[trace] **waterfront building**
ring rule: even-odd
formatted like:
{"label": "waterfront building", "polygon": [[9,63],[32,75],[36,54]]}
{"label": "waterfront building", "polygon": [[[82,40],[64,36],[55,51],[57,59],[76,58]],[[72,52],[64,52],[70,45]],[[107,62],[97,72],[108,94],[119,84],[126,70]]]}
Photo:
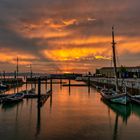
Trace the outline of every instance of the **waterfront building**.
{"label": "waterfront building", "polygon": [[[118,67],[117,69],[117,73],[119,78],[123,77],[124,78],[140,78],[140,66],[135,66],[137,67]],[[100,75],[99,74],[105,77],[110,77],[108,78],[114,77],[114,71],[113,67],[102,67],[104,68],[96,69],[96,75]]]}

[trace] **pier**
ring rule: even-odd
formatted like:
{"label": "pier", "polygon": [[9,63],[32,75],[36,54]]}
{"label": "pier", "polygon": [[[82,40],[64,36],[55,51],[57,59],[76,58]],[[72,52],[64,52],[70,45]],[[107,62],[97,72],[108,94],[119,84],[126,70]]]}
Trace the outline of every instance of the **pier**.
{"label": "pier", "polygon": [[68,86],[87,86],[87,84],[62,84],[62,86],[65,86],[63,87]]}
{"label": "pier", "polygon": [[[115,88],[115,79],[113,78],[108,78],[100,77],[100,78],[89,76],[79,78],[81,79],[80,82],[72,82],[72,81],[77,79],[78,76],[76,75],[55,75],[48,75],[50,76],[34,77],[28,79],[27,77],[26,81],[22,81],[21,79],[18,79],[20,84],[22,85],[25,84],[26,86],[26,91],[27,89],[27,85],[30,85],[36,89],[37,93],[35,94],[26,94],[24,95],[24,99],[38,99],[38,101],[37,101],[39,106],[43,106],[43,105],[47,100],[48,98],[52,96],[53,89],[53,85],[58,84],[59,84],[61,89],[63,88],[61,87],[69,87],[69,92],[71,91],[71,87],[87,87],[87,88],[90,93],[90,88],[93,87],[98,89],[99,88],[103,88],[105,87],[109,89],[110,88]],[[125,84],[127,88],[127,91],[131,94],[139,94],[140,92],[140,79],[118,79],[118,84],[120,89],[121,89],[123,84]],[[11,87],[18,88],[18,87],[16,84],[16,79],[5,79],[6,82],[11,84]],[[1,94],[0,96],[0,100],[1,99],[9,95],[10,94]],[[42,86],[45,85],[45,92],[42,92]],[[11,88],[7,89],[10,90]],[[21,92],[23,91],[18,91]]]}
{"label": "pier", "polygon": [[41,86],[42,82],[41,84],[41,78],[39,78],[38,81],[38,97],[37,95],[38,101],[38,106],[41,106],[39,107],[43,106],[43,105],[52,94],[52,79],[50,79],[50,90],[46,91],[46,94],[42,94],[41,91]]}
{"label": "pier", "polygon": [[[71,91],[71,87],[87,87],[89,92],[90,90],[89,91],[90,85],[90,81],[88,77],[88,83],[73,83],[72,81],[76,79],[79,75],[75,74],[71,74],[65,75],[67,74],[63,74],[59,75],[54,75],[44,76],[38,77],[26,78],[26,81],[23,81],[22,78],[16,79],[10,78],[5,79],[6,82],[11,84],[11,87],[14,87],[16,92],[16,88],[18,89],[18,87],[17,83],[21,85],[25,85],[27,91],[28,89],[28,85],[30,85],[32,89],[33,87],[35,88],[37,92],[34,94],[24,94],[24,99],[37,99],[37,102],[39,106],[43,106],[43,105],[47,100],[48,98],[52,96],[53,89],[53,85],[58,84],[60,85],[60,88],[65,87],[69,87],[69,92]],[[1,102],[3,98],[9,95],[10,94],[4,93],[6,94],[1,94],[0,96]],[[42,92],[42,86],[45,85],[45,92]],[[22,92],[22,90],[18,90],[17,89],[17,93],[20,92]],[[11,89],[12,88],[8,88],[7,91]],[[17,81],[18,79],[18,83]]]}

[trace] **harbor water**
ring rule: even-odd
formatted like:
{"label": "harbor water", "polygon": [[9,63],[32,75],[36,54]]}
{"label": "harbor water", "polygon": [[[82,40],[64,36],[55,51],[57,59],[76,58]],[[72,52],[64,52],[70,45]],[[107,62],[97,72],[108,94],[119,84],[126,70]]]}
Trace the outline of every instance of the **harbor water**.
{"label": "harbor water", "polygon": [[[130,104],[127,106],[111,104],[102,100],[100,94],[93,88],[89,89],[85,86],[74,86],[70,88],[68,87],[63,87],[58,84],[53,84],[53,93],[51,97],[49,97],[45,104],[40,108],[37,107],[37,99],[24,99],[22,102],[8,106],[0,104],[0,140],[133,140],[139,140],[140,136],[140,106],[132,104]],[[42,93],[46,93],[46,88],[43,84],[41,88]],[[27,87],[24,85],[18,89],[23,90]],[[12,90],[6,93],[10,93],[14,92],[13,88]],[[70,82],[75,84],[75,81]],[[27,86],[30,88],[31,84]],[[49,84],[47,88],[49,89]]]}

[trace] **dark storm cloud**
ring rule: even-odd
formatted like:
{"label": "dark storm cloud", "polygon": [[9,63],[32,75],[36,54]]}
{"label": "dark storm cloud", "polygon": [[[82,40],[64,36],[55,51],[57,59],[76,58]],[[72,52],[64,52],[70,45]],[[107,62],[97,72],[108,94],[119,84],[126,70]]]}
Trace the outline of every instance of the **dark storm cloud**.
{"label": "dark storm cloud", "polygon": [[[132,38],[137,38],[136,41],[140,41],[138,39],[140,36],[140,27],[139,29],[140,21],[140,15],[139,13],[140,1],[138,0],[79,0],[20,0],[1,0],[0,3],[0,49],[4,50],[8,48],[10,50],[34,55],[40,59],[36,61],[45,62],[51,62],[54,66],[54,61],[47,57],[41,52],[44,50],[57,49],[62,47],[67,48],[71,48],[75,47],[80,48],[86,47],[91,48],[99,48],[108,45],[101,42],[81,44],[76,46],[75,44],[67,44],[63,46],[49,44],[50,41],[59,41],[63,40],[72,39],[71,40],[79,38],[87,38],[91,36],[103,36],[110,37],[111,33],[111,26],[115,25],[117,29],[116,33],[118,37],[119,36],[126,37],[127,39]],[[69,34],[64,36],[51,36],[46,38],[42,38],[42,36],[36,36],[39,34],[44,30],[46,34],[50,28],[54,28],[52,32],[56,31],[57,34],[59,32],[56,30],[61,30],[69,32]],[[136,55],[130,50],[130,53],[122,54],[121,58],[128,60],[130,54],[134,59]],[[68,21],[72,19],[74,19],[77,21],[72,24],[67,25],[63,25],[63,21]],[[46,22],[48,19],[52,19],[50,23]],[[140,59],[140,58],[137,54],[137,59]],[[30,34],[34,34],[35,36],[31,36]],[[138,55],[140,51],[138,48]],[[28,32],[25,30],[29,29]]]}
{"label": "dark storm cloud", "polygon": [[27,54],[27,51],[34,53],[39,50],[39,46],[36,45],[37,39],[29,39],[21,36],[15,32],[10,29],[6,28],[0,28],[0,45],[4,47],[5,49],[6,47],[14,50],[14,48],[17,52],[17,50],[21,51],[25,51]]}
{"label": "dark storm cloud", "polygon": [[58,19],[63,18],[61,19],[76,18],[84,18],[90,16],[92,16],[98,20],[95,22],[88,23],[84,22],[76,26],[71,26],[70,28],[74,29],[74,30],[78,28],[82,33],[89,34],[93,33],[91,31],[96,34],[100,34],[101,33],[100,28],[105,30],[105,31],[107,35],[108,30],[113,24],[117,26],[119,26],[120,34],[128,34],[129,36],[129,31],[133,35],[138,34],[139,32],[139,22],[140,24],[139,8],[140,2],[137,0],[122,0],[124,1],[118,0],[107,0],[103,1],[91,0],[84,1],[86,0],[70,0],[72,1],[64,0],[57,0],[52,1],[48,0],[32,0],[29,1],[25,0],[20,1],[18,0],[11,0],[13,1],[7,0],[2,0],[0,5],[1,9],[0,11],[1,15],[0,16],[4,18],[2,19],[10,20],[7,22],[13,22],[11,21],[15,19],[18,20],[28,20],[32,22],[34,22],[42,19],[43,18],[53,18]]}

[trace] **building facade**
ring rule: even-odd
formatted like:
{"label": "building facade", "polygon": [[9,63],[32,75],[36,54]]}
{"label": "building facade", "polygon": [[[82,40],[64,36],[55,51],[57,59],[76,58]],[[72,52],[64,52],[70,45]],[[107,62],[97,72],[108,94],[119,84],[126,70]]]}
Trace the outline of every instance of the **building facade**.
{"label": "building facade", "polygon": [[[140,78],[140,66],[136,66],[138,67],[118,67],[117,70],[117,74],[119,78]],[[103,76],[103,77],[107,77],[111,78],[115,76],[114,73],[114,68],[112,67],[104,67],[96,70],[96,74],[99,74]]]}

